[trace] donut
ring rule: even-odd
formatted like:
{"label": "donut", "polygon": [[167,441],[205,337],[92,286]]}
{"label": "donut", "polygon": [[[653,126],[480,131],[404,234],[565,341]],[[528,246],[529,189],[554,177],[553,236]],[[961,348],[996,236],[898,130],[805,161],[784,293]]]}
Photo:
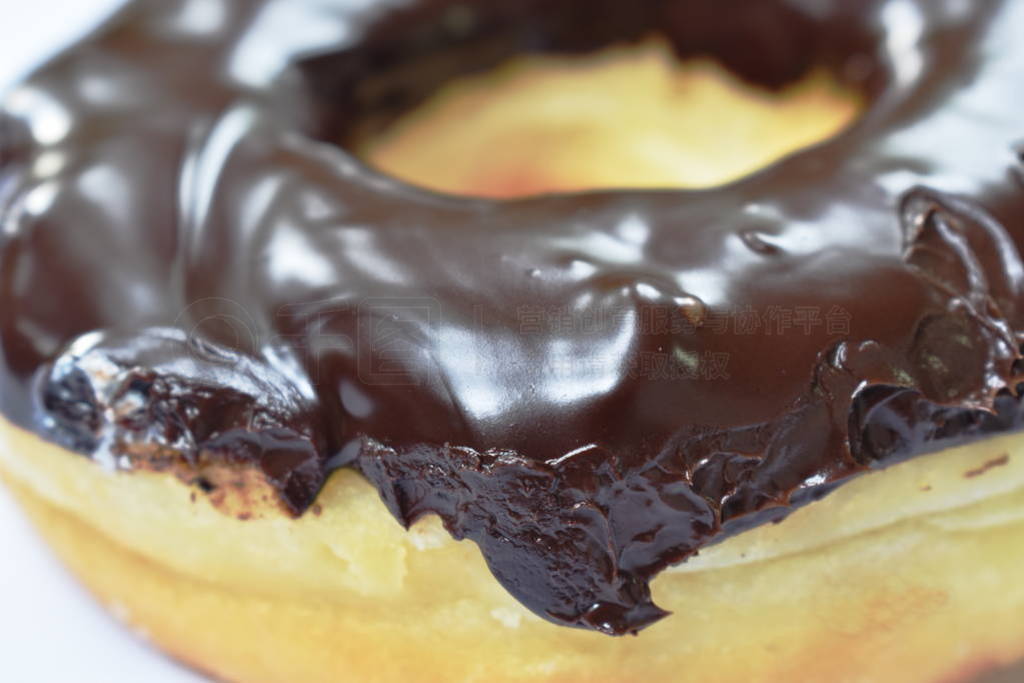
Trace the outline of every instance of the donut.
{"label": "donut", "polygon": [[[102,601],[179,659],[224,680],[950,681],[1023,659],[1024,443],[1020,442],[1024,273],[1024,154],[1017,102],[1024,73],[1024,4],[1010,0],[513,1],[139,0],[4,97],[0,122],[0,472],[59,555]],[[585,56],[655,35],[680,59],[710,58],[752,87],[778,91],[823,68],[863,101],[863,111],[836,135],[728,183],[700,189],[615,187],[494,199],[427,190],[375,167],[352,151],[431,99],[443,86],[525,55]]]}

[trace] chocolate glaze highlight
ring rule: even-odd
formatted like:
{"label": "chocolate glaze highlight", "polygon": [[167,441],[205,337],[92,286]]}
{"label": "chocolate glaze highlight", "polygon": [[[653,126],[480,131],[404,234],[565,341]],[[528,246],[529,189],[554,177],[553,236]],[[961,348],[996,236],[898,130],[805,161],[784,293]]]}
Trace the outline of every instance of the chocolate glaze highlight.
{"label": "chocolate glaze highlight", "polygon": [[[402,524],[436,512],[454,536],[478,543],[498,581],[534,612],[556,622],[618,634],[637,631],[665,615],[650,599],[648,580],[712,542],[785,515],[859,473],[970,438],[1018,428],[1024,227],[1024,176],[1016,145],[1023,140],[1024,4],[1010,0],[812,0],[622,2],[153,0],[134,3],[99,31],[7,94],[0,117],[0,409],[9,420],[115,467],[132,467],[148,457],[259,466],[296,515],[310,506],[330,470],[348,466],[364,473]],[[681,55],[712,55],[755,84],[778,87],[823,64],[866,95],[868,111],[852,130],[729,186],[703,191],[602,192],[497,202],[434,195],[378,175],[347,154],[341,142],[385,125],[450,78],[528,51],[583,52],[654,33],[666,35]],[[763,325],[753,334],[721,329],[720,321],[752,313]]]}

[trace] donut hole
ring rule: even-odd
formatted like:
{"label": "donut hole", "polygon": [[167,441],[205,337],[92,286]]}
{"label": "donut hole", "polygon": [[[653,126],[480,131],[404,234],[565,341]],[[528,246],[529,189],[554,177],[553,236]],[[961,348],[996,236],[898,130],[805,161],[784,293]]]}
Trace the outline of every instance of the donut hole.
{"label": "donut hole", "polygon": [[[308,61],[303,68],[316,104],[317,136],[341,145],[378,171],[421,187],[450,194],[502,198],[607,189],[709,188],[742,178],[786,156],[839,134],[857,120],[886,78],[871,28],[857,26],[856,14],[818,19],[783,1],[683,0],[673,3],[564,0],[542,3],[530,1],[515,3],[422,3],[413,9],[395,12],[369,28],[367,39],[355,48]],[[844,41],[823,41],[820,21],[850,21]]]}
{"label": "donut hole", "polygon": [[443,192],[498,198],[512,198],[546,193],[618,188],[705,188],[724,184],[756,171],[794,151],[832,137],[854,121],[860,108],[858,94],[842,89],[828,73],[818,69],[780,92],[752,88],[711,60],[677,61],[666,44],[654,38],[638,46],[611,48],[591,57],[519,57],[486,74],[458,79],[380,134],[358,141],[354,152],[376,169],[416,185]]}

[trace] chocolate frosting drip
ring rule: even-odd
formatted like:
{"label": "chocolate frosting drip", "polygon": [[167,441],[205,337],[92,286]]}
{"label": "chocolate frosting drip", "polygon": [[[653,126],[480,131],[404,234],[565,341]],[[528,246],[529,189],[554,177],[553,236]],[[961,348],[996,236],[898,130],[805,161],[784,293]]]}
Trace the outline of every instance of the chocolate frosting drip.
{"label": "chocolate frosting drip", "polygon": [[[1024,193],[1021,159],[1024,3],[1007,0],[522,1],[153,0],[133,4],[98,32],[6,95],[0,125],[0,407],[9,419],[71,448],[117,464],[143,444],[193,463],[208,457],[259,466],[296,514],[309,506],[330,470],[350,466],[365,474],[403,525],[436,512],[454,536],[477,542],[499,582],[536,613],[555,622],[617,634],[640,629],[665,615],[650,599],[648,580],[709,543],[786,514],[860,472],[980,435],[1018,428]],[[344,140],[377,130],[451,78],[526,52],[583,52],[654,33],[665,35],[682,55],[710,54],[756,85],[778,87],[823,64],[865,95],[868,110],[852,130],[732,185],[704,191],[600,192],[497,202],[434,195],[381,176],[345,152]]]}

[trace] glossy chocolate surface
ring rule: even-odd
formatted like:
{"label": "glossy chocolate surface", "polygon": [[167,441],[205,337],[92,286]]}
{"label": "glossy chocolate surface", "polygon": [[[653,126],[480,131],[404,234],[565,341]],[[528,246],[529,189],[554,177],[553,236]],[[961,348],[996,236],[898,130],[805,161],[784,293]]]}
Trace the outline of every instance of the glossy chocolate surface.
{"label": "glossy chocolate surface", "polygon": [[[141,448],[190,463],[211,459],[261,467],[296,514],[308,508],[331,469],[357,467],[403,524],[437,512],[453,535],[478,543],[497,579],[531,610],[553,621],[615,633],[635,632],[665,615],[649,598],[648,580],[711,542],[784,515],[860,472],[982,434],[1016,428],[1024,275],[1024,174],[1016,145],[1024,139],[1024,3],[1013,0],[511,1],[151,0],[137,3],[5,97],[0,132],[0,409],[8,419],[115,467],[131,467]],[[582,52],[654,32],[667,36],[682,55],[710,54],[753,83],[778,87],[823,64],[866,96],[867,112],[850,131],[734,184],[706,191],[603,192],[497,202],[433,195],[380,176],[350,156],[339,141],[382,127],[451,78],[529,51]]]}

